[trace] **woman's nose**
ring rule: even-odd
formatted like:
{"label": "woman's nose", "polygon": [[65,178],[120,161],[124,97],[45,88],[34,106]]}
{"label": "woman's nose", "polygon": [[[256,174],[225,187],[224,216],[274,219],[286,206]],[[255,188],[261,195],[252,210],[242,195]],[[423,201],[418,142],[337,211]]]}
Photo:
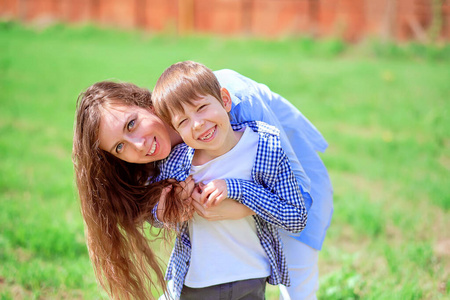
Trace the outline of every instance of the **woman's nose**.
{"label": "woman's nose", "polygon": [[135,148],[139,151],[145,150],[145,138],[143,137],[133,137],[131,138],[130,139],[130,143],[134,145]]}

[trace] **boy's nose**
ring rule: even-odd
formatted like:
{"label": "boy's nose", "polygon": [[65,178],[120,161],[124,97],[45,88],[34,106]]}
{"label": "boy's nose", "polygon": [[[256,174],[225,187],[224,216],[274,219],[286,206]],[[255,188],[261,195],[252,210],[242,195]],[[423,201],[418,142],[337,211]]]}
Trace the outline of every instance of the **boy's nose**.
{"label": "boy's nose", "polygon": [[204,120],[202,119],[197,119],[196,120],[195,119],[193,123],[193,127],[194,129],[201,128],[204,124]]}

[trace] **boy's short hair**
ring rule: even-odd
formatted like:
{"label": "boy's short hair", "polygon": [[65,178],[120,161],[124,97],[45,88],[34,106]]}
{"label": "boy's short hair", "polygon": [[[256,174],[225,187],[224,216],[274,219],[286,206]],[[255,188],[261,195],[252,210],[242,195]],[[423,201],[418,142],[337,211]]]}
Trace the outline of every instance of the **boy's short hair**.
{"label": "boy's short hair", "polygon": [[171,115],[175,112],[183,112],[183,104],[193,105],[193,101],[203,96],[210,95],[214,97],[223,104],[221,96],[221,86],[213,72],[203,64],[191,61],[184,61],[173,64],[165,70],[159,78],[152,94],[152,99],[157,115],[168,124],[171,125]]}

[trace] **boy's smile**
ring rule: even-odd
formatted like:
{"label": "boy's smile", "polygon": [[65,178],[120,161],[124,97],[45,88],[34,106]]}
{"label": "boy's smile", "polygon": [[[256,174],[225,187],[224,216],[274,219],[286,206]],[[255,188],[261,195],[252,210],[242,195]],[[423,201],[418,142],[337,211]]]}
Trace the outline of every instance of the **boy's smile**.
{"label": "boy's smile", "polygon": [[213,137],[216,131],[217,126],[214,126],[214,127],[206,131],[204,134],[200,135],[199,139],[206,142],[212,140]]}
{"label": "boy's smile", "polygon": [[185,103],[181,104],[184,111],[174,111],[172,115],[172,124],[181,136],[185,143],[196,150],[193,163],[197,164],[201,164],[222,155],[232,149],[239,141],[240,135],[232,130],[228,114],[231,109],[231,98],[227,90],[223,89],[222,95],[223,103],[211,95],[202,96],[192,102],[193,105]]}

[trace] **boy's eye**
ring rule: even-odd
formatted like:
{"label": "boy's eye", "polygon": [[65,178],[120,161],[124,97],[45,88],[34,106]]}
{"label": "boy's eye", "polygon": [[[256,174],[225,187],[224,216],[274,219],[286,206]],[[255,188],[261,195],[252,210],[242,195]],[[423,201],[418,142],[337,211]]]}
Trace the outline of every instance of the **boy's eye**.
{"label": "boy's eye", "polygon": [[181,122],[180,120],[177,127],[179,127],[183,125],[186,121],[186,119],[182,119]]}
{"label": "boy's eye", "polygon": [[206,107],[208,105],[204,104],[200,106],[199,105],[198,111],[199,111]]}
{"label": "boy's eye", "polygon": [[124,144],[123,143],[119,143],[116,147],[116,149],[115,149],[117,153],[121,153],[122,149],[123,151]]}
{"label": "boy's eye", "polygon": [[134,119],[130,121],[127,125],[127,129],[130,131],[135,125],[135,120]]}

